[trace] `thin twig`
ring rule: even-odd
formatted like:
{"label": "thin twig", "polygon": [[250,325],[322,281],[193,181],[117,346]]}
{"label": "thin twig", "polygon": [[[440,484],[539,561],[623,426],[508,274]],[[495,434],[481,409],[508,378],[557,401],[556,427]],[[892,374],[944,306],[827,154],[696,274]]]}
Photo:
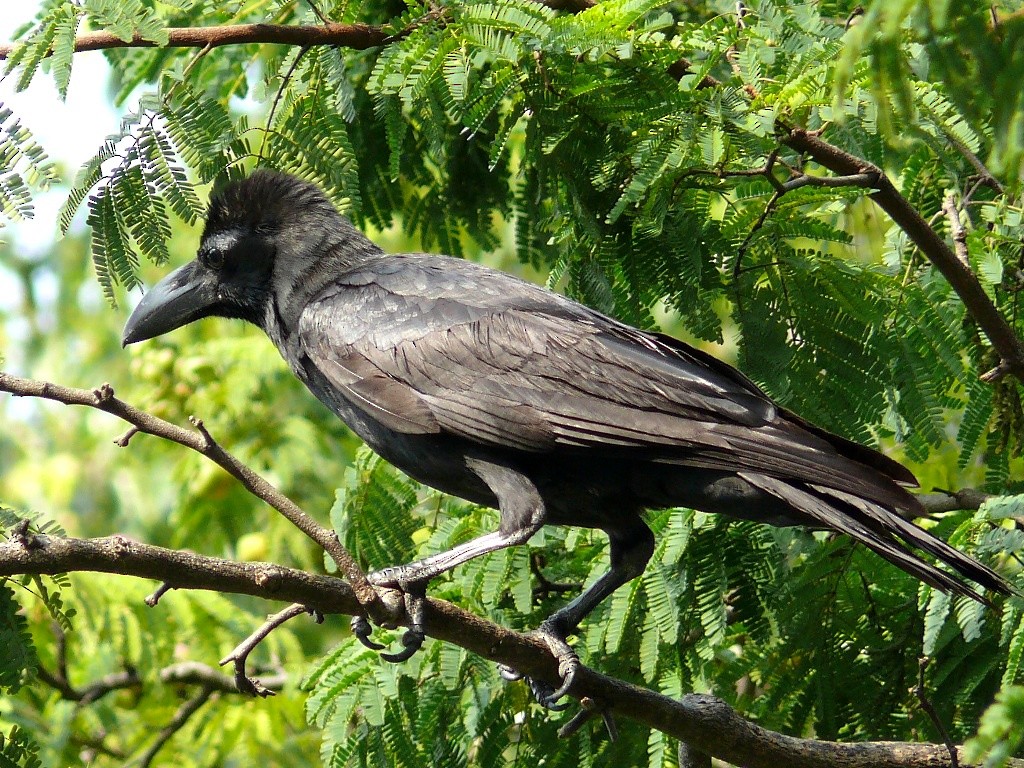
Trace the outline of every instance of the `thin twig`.
{"label": "thin twig", "polygon": [[263,134],[259,150],[256,156],[262,160],[265,158],[264,152],[268,138],[271,133],[270,129],[273,123],[275,114],[285,90],[300,62],[305,55],[311,48],[307,46],[300,49],[285,75],[276,93],[267,117],[265,123],[266,129]]}
{"label": "thin twig", "polygon": [[[198,684],[220,692],[236,694],[239,692],[234,677],[227,675],[208,665],[197,661],[184,661],[167,666],[159,671],[158,676],[161,682],[172,684]],[[261,674],[260,684],[272,690],[281,690],[287,681],[287,674],[278,671],[268,675]]]}
{"label": "thin twig", "polygon": [[161,730],[153,744],[144,752],[139,761],[140,768],[148,768],[159,751],[188,721],[211,697],[215,693],[211,687],[202,687],[196,696],[182,703],[170,723]]}
{"label": "thin twig", "polygon": [[919,658],[918,679],[915,687],[910,690],[918,700],[922,710],[926,713],[949,752],[951,768],[959,768],[958,751],[948,732],[927,695],[924,680],[925,671],[930,661],[927,656]]}
{"label": "thin twig", "polygon": [[576,583],[562,583],[549,581],[542,571],[543,562],[541,552],[531,552],[529,560],[531,572],[539,583],[532,590],[532,596],[537,597],[546,597],[552,594],[562,594],[581,590],[583,585]]}
{"label": "thin twig", "polygon": [[960,217],[960,215],[952,191],[944,196],[942,208],[948,220],[956,256],[966,268],[970,269],[970,262],[967,244],[967,234]]}
{"label": "thin twig", "polygon": [[260,681],[247,676],[245,667],[248,656],[269,634],[289,620],[304,613],[316,613],[311,609],[301,603],[296,603],[267,618],[266,622],[241,643],[236,646],[226,657],[218,663],[222,666],[234,661],[234,680],[239,692],[253,696],[265,697],[275,695],[273,690],[261,685]]}
{"label": "thin twig", "polygon": [[144,598],[146,605],[150,607],[156,607],[164,594],[175,588],[170,582],[163,582],[154,592]]}
{"label": "thin twig", "polygon": [[109,413],[129,423],[142,432],[160,437],[196,451],[220,466],[239,481],[251,493],[270,505],[327,552],[352,584],[360,602],[372,617],[379,608],[377,594],[352,556],[339,541],[335,532],[321,525],[265,479],[218,444],[199,419],[192,420],[197,431],[185,429],[132,406],[116,397],[108,383],[94,390],[77,389],[42,381],[18,377],[0,371],[0,390],[14,395],[45,398],[66,404],[90,407]]}
{"label": "thin twig", "polygon": [[123,689],[141,687],[142,681],[137,670],[130,667],[121,672],[108,674],[94,681],[84,688],[77,688],[72,686],[65,675],[58,673],[52,673],[40,666],[37,671],[39,679],[44,683],[58,692],[63,699],[87,705],[96,701],[114,691]]}
{"label": "thin twig", "polygon": [[823,140],[820,136],[801,128],[783,127],[782,143],[810,157],[819,164],[840,175],[877,174],[877,180],[871,197],[907,235],[936,268],[941,272],[999,355],[1001,363],[981,377],[988,382],[1010,373],[1024,380],[1024,343],[985,291],[977,277],[957,256],[935,230],[899,192],[885,173],[873,164]]}

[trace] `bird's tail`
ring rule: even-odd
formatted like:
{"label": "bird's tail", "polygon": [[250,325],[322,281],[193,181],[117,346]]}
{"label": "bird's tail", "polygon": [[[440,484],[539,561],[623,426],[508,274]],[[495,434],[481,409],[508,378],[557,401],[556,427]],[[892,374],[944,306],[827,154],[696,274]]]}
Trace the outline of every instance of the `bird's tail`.
{"label": "bird's tail", "polygon": [[[848,535],[909,574],[942,591],[962,595],[989,605],[987,598],[971,587],[966,579],[999,594],[1016,594],[1017,590],[992,569],[952,547],[942,540],[879,504],[833,488],[816,484],[799,487],[780,479],[757,473],[741,472],[743,479],[765,492],[783,501],[812,522]],[[959,577],[932,565],[907,548],[907,544],[931,555],[954,570]]]}

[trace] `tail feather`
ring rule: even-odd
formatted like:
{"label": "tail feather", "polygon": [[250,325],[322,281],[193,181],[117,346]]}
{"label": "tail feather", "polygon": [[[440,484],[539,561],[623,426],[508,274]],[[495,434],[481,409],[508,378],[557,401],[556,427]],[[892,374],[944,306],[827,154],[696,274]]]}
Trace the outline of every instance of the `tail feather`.
{"label": "tail feather", "polygon": [[[1017,591],[993,570],[957,550],[932,534],[905,520],[897,514],[875,503],[836,489],[818,485],[810,485],[808,490],[771,476],[742,472],[743,479],[765,492],[783,501],[811,522],[848,535],[909,574],[940,590],[957,594],[988,604],[988,600],[972,588],[967,579],[999,594],[1012,594]],[[908,549],[905,543],[932,555],[956,571],[961,578],[933,566]]]}

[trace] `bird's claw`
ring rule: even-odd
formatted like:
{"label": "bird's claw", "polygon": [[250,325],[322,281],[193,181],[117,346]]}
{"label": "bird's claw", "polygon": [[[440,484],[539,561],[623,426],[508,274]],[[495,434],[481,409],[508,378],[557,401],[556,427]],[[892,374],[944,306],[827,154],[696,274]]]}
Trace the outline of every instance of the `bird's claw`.
{"label": "bird's claw", "polygon": [[350,624],[351,629],[354,635],[361,644],[368,649],[377,651],[384,650],[385,646],[370,639],[373,630],[372,626],[366,617],[361,615],[357,615],[352,617]]}
{"label": "bird's claw", "polygon": [[[410,622],[410,627],[403,635],[401,641],[403,649],[395,653],[380,653],[381,658],[392,663],[401,663],[412,657],[423,646],[425,635],[423,624],[427,582],[423,581],[403,582],[396,580],[392,572],[397,569],[388,568],[370,574],[366,577],[375,586],[395,588],[401,590],[406,612]],[[366,616],[354,616],[351,621],[350,626],[358,641],[367,648],[377,651],[383,650],[385,646],[370,639],[373,629]]]}
{"label": "bird's claw", "polygon": [[498,664],[497,668],[500,675],[505,681],[512,682],[518,681],[524,679],[524,675],[513,668],[503,664]]}
{"label": "bird's claw", "polygon": [[574,683],[581,664],[578,656],[565,640],[565,633],[554,622],[546,621],[531,634],[544,640],[549,649],[558,661],[561,684],[556,688],[545,682],[525,675],[506,665],[499,665],[498,670],[503,679],[508,681],[525,680],[538,704],[551,711],[562,711],[570,706],[569,702],[559,703],[559,699],[566,695]]}
{"label": "bird's claw", "polygon": [[568,632],[561,628],[556,621],[549,619],[542,623],[540,627],[532,633],[544,641],[552,654],[558,661],[558,667],[561,683],[559,687],[550,691],[544,699],[538,697],[538,701],[547,708],[556,711],[562,707],[555,706],[559,699],[566,695],[575,681],[576,676],[581,665],[578,655],[568,644],[566,640]]}
{"label": "bird's claw", "polygon": [[567,707],[568,703],[557,705],[558,701],[568,693],[575,681],[576,675],[581,665],[576,653],[569,648],[569,653],[559,658],[559,674],[562,680],[561,684],[557,689],[551,690],[546,699],[539,702],[548,709],[558,711]]}
{"label": "bird's claw", "polygon": [[412,657],[422,646],[425,639],[425,635],[421,628],[414,627],[409,629],[403,634],[401,642],[404,647],[403,650],[396,653],[381,653],[380,657],[386,661],[393,663],[400,663],[405,661]]}

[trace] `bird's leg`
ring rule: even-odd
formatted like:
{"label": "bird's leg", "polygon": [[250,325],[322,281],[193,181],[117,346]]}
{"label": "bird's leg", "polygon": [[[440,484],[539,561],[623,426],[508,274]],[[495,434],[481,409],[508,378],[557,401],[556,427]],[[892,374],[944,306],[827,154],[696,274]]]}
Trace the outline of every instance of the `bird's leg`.
{"label": "bird's leg", "polygon": [[597,581],[572,601],[549,616],[533,634],[544,640],[552,654],[558,659],[561,685],[552,691],[536,681],[530,681],[531,688],[541,704],[547,708],[555,710],[564,708],[556,702],[569,691],[580,665],[578,654],[567,644],[567,637],[576,631],[580,622],[600,603],[622,585],[642,574],[654,550],[654,538],[649,528],[638,517],[633,526],[609,531],[611,566]]}
{"label": "bird's leg", "polygon": [[[385,660],[399,662],[410,658],[421,646],[425,637],[423,621],[427,586],[430,580],[440,574],[481,555],[524,543],[544,524],[544,507],[538,491],[529,479],[511,468],[476,459],[467,459],[468,466],[482,478],[498,499],[501,513],[501,523],[499,531],[487,534],[443,552],[403,565],[389,567],[367,574],[368,581],[375,586],[396,588],[402,590],[410,628],[402,637],[403,650],[395,654],[381,654]],[[367,647],[378,651],[382,646],[370,639],[371,628],[367,622],[353,620],[352,629],[358,640]]]}

